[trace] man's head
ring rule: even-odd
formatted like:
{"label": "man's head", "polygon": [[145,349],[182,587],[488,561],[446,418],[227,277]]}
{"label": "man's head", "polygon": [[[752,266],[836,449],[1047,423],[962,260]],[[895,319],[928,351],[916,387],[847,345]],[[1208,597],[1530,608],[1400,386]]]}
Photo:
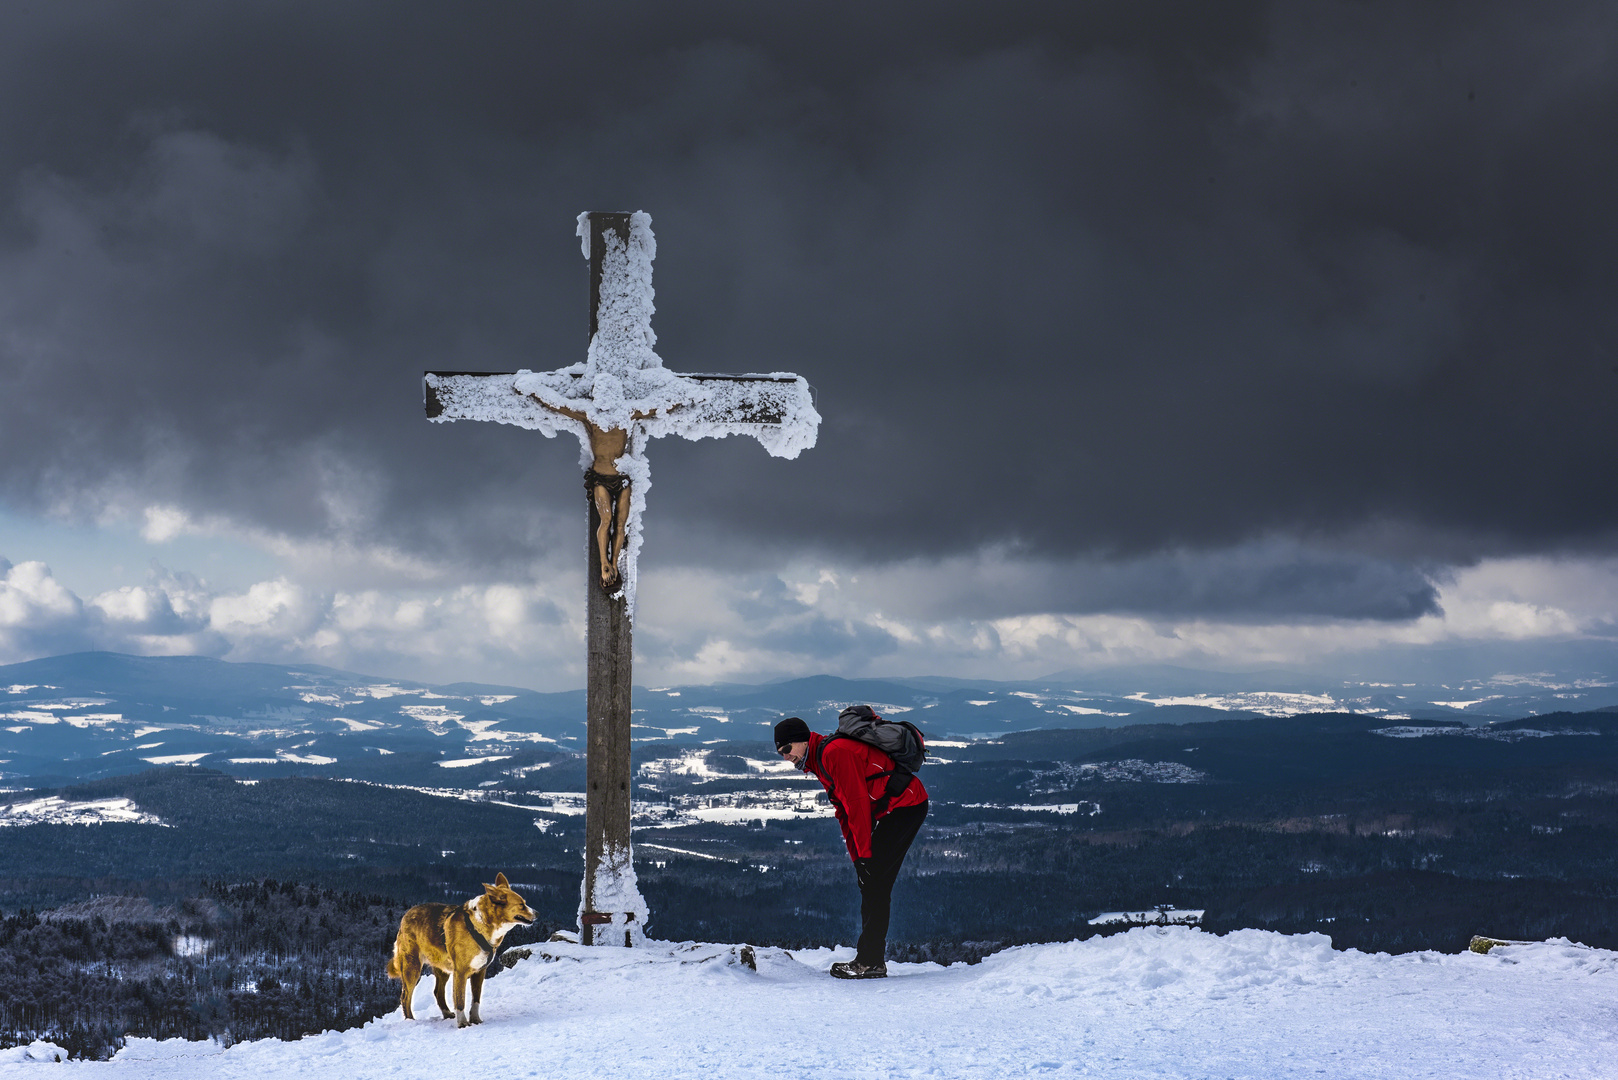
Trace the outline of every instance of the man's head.
{"label": "man's head", "polygon": [[787,717],[777,724],[774,730],[774,739],[778,753],[792,761],[795,767],[802,768],[807,752],[810,731],[805,721],[797,717]]}

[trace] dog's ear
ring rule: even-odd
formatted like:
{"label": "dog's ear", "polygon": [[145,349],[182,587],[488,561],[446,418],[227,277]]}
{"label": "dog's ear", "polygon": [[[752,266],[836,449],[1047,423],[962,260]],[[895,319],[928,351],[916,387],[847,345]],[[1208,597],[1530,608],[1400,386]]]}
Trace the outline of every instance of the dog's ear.
{"label": "dog's ear", "polygon": [[502,872],[497,874],[496,886],[503,888],[509,887],[509,883],[505,875]]}

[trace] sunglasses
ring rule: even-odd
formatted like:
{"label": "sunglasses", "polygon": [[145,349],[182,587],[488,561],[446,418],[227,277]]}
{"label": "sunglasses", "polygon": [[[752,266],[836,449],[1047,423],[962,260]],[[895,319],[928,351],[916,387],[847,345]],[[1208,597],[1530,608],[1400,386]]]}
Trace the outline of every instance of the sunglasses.
{"label": "sunglasses", "polygon": [[784,757],[789,755],[791,752],[791,744],[784,744],[777,747],[778,754]]}

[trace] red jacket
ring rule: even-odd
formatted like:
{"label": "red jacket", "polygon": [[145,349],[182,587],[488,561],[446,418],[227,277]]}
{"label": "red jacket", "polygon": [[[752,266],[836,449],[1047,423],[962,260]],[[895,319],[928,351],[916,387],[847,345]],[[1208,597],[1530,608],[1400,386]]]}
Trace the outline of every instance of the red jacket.
{"label": "red jacket", "polygon": [[811,731],[804,768],[818,778],[828,793],[840,824],[851,859],[872,857],[871,834],[874,821],[895,809],[921,804],[929,799],[919,778],[913,776],[906,788],[890,801],[884,813],[873,817],[873,803],[885,793],[888,780],[886,772],[894,767],[892,759],[877,748],[852,737],[834,739],[822,750],[828,739]]}

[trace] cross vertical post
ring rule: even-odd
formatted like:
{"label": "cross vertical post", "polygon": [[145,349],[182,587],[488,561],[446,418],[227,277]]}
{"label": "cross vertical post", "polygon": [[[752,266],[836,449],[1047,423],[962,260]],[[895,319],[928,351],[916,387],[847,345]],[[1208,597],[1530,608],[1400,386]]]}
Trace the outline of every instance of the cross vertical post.
{"label": "cross vertical post", "polygon": [[[630,855],[631,809],[632,628],[624,592],[612,594],[599,586],[603,573],[601,551],[596,539],[605,523],[587,480],[586,493],[588,530],[587,609],[587,751],[585,874],[583,881],[580,943],[594,944],[599,931],[608,932],[613,928],[608,898],[596,896],[603,861]],[[608,247],[602,234],[609,229],[621,238],[629,235],[629,213],[588,213],[590,236],[590,339],[598,332],[604,257]],[[633,931],[624,929],[625,945],[633,942]],[[633,913],[624,912],[619,917],[633,920]]]}
{"label": "cross vertical post", "polygon": [[424,372],[425,414],[433,421],[477,420],[511,424],[553,437],[565,431],[579,438],[588,510],[585,876],[578,910],[581,943],[628,946],[643,941],[649,914],[636,882],[631,853],[631,733],[632,638],[641,517],[651,476],[645,448],[649,439],[673,435],[693,439],[748,435],[758,440],[770,455],[791,459],[815,443],[820,420],[807,381],[795,374],[682,374],[667,370],[653,349],[651,264],[657,250],[648,214],[582,213],[576,220],[584,256],[590,260],[590,338],[586,361],[548,372]]}

